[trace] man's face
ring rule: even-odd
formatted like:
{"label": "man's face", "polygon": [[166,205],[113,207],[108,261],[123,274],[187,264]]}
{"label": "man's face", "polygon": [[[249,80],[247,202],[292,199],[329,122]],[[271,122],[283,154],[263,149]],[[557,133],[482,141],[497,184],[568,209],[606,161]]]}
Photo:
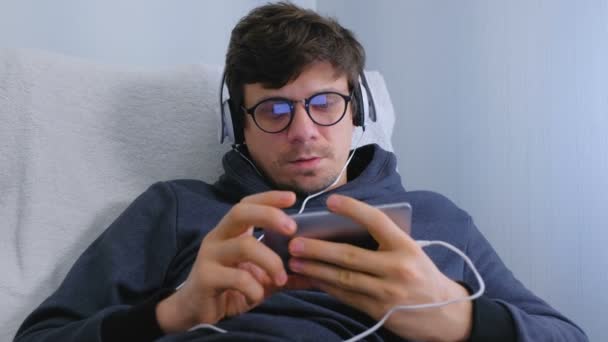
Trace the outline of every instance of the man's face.
{"label": "man's face", "polygon": [[[334,126],[321,126],[314,123],[306,112],[303,102],[296,102],[295,107],[295,114],[289,127],[283,131],[275,134],[265,132],[257,127],[251,115],[245,113],[244,137],[249,151],[254,161],[264,174],[272,180],[278,188],[304,193],[314,193],[332,184],[338,176],[348,157],[354,126],[352,122],[352,110],[349,102],[345,116]],[[249,108],[268,97],[279,97],[295,100],[300,100],[323,91],[332,91],[346,95],[350,94],[346,75],[337,75],[330,63],[320,62],[309,66],[292,82],[279,89],[266,89],[259,83],[244,85],[244,107]],[[346,184],[346,171],[336,185]]]}

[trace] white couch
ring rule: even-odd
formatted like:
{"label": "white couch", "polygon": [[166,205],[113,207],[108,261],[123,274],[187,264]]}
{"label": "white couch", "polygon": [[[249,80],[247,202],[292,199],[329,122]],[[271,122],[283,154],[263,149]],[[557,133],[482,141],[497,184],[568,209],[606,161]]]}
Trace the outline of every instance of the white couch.
{"label": "white couch", "polygon": [[[35,50],[3,49],[0,54],[0,231],[3,237],[0,242],[0,341],[10,341],[23,319],[58,286],[73,263],[90,242],[106,228],[135,197],[156,181],[179,178],[195,178],[213,182],[221,172],[221,156],[230,146],[218,144],[217,130],[219,117],[218,95],[221,67],[201,64],[151,70],[101,65],[76,58]],[[378,123],[369,125],[362,143],[375,142],[392,151],[390,139],[394,120],[394,112],[382,76],[375,72],[369,72],[368,77],[378,109]]]}

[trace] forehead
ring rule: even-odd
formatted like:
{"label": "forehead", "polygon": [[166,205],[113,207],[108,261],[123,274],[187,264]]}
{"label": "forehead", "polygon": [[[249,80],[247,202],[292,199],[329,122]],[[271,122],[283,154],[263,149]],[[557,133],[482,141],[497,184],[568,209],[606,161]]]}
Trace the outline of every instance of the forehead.
{"label": "forehead", "polygon": [[268,97],[283,97],[293,99],[301,99],[306,98],[319,91],[335,91],[343,93],[348,93],[348,79],[346,74],[337,72],[333,66],[327,62],[319,62],[310,65],[304,69],[300,75],[292,81],[280,88],[266,88],[260,83],[244,84],[244,102],[249,105]]}

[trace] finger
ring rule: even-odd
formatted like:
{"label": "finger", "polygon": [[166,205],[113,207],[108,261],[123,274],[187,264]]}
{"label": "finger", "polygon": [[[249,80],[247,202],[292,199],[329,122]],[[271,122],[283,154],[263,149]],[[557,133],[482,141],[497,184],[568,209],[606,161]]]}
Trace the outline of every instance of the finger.
{"label": "finger", "polygon": [[280,208],[286,208],[291,206],[295,203],[296,197],[294,192],[288,191],[268,191],[261,193],[255,194],[244,197],[240,202],[243,203],[249,203],[266,205],[275,207]]}
{"label": "finger", "polygon": [[396,249],[406,245],[410,247],[417,247],[414,241],[404,232],[386,215],[382,211],[367,204],[350,197],[338,195],[331,195],[328,199],[327,204],[328,208],[333,212],[350,218],[364,226],[376,241],[378,242],[380,249]]}
{"label": "finger", "polygon": [[222,219],[216,228],[212,231],[210,239],[218,239],[223,240],[241,235],[253,227],[261,227],[275,231],[279,233],[289,235],[294,232],[296,226],[295,221],[280,209],[267,205],[243,202],[233,206],[227,214]]}
{"label": "finger", "polygon": [[[243,225],[242,219],[253,208],[260,208],[257,206],[249,207],[248,204],[256,204],[262,206],[277,208],[284,208],[292,206],[296,199],[294,192],[284,191],[269,191],[244,197],[240,202],[231,208],[231,209],[218,224],[218,228],[223,226],[225,228],[213,230],[209,235],[219,235],[219,238],[224,238],[244,234],[243,229],[250,230],[252,231],[254,225]],[[233,215],[235,211],[242,215],[238,215],[241,221],[236,222],[236,224],[241,223],[241,225],[234,227],[235,222],[230,221],[230,215]],[[279,210],[273,210],[275,214],[281,216],[276,212],[283,212]]]}
{"label": "finger", "polygon": [[259,283],[266,287],[274,283],[274,282],[266,272],[261,268],[255,264],[251,262],[242,262],[238,264],[238,268],[249,271]]}
{"label": "finger", "polygon": [[[250,262],[239,263],[239,268],[249,271],[264,288],[264,299],[269,297],[281,289],[281,286],[276,284],[268,275],[265,271],[256,265]],[[287,280],[286,286],[288,286],[289,280]],[[293,288],[296,289],[305,289],[303,288]]]}
{"label": "finger", "polygon": [[276,285],[280,286],[284,285],[287,280],[287,276],[281,258],[273,251],[265,245],[261,243],[251,236],[245,236],[238,238],[225,241],[214,247],[212,251],[217,261],[226,266],[235,266],[244,262],[250,262],[261,268],[265,273],[271,277]]}
{"label": "finger", "polygon": [[297,274],[305,276],[317,281],[321,281],[343,289],[364,294],[370,296],[377,297],[376,293],[384,287],[382,279],[375,277],[371,275],[318,262],[310,260],[295,258],[290,258],[289,263],[290,269]]}
{"label": "finger", "polygon": [[230,289],[238,291],[244,295],[249,305],[261,302],[264,297],[264,289],[248,271],[236,268],[224,267],[220,266],[220,272],[215,273],[222,276],[216,277],[216,287],[227,290]]}
{"label": "finger", "polygon": [[254,227],[251,227],[249,228],[244,232],[240,235],[238,236],[245,236],[249,235],[249,236],[253,235],[254,229]]}
{"label": "finger", "polygon": [[348,244],[300,237],[291,240],[289,244],[289,251],[291,255],[301,258],[315,260],[325,263],[336,265],[347,269],[379,276],[386,276],[388,272],[386,266],[387,264],[385,259],[386,255],[381,252],[368,250]]}

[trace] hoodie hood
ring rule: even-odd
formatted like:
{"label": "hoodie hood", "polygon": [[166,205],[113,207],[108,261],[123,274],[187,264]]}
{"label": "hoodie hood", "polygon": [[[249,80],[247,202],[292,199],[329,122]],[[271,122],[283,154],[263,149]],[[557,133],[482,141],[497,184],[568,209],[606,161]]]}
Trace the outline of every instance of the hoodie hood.
{"label": "hoodie hood", "polygon": [[[405,191],[402,185],[400,176],[397,171],[396,156],[392,153],[384,150],[376,144],[370,144],[358,148],[347,169],[347,183],[310,200],[307,204],[307,208],[324,208],[327,197],[335,193],[348,196],[373,204],[389,203],[403,197]],[[220,194],[231,201],[236,202],[246,196],[275,189],[273,183],[254,168],[240,153],[250,159],[249,155],[245,148],[239,152],[233,149],[225,154],[222,161],[225,172],[214,185]],[[298,194],[296,203],[292,208],[298,209],[308,194]]]}

